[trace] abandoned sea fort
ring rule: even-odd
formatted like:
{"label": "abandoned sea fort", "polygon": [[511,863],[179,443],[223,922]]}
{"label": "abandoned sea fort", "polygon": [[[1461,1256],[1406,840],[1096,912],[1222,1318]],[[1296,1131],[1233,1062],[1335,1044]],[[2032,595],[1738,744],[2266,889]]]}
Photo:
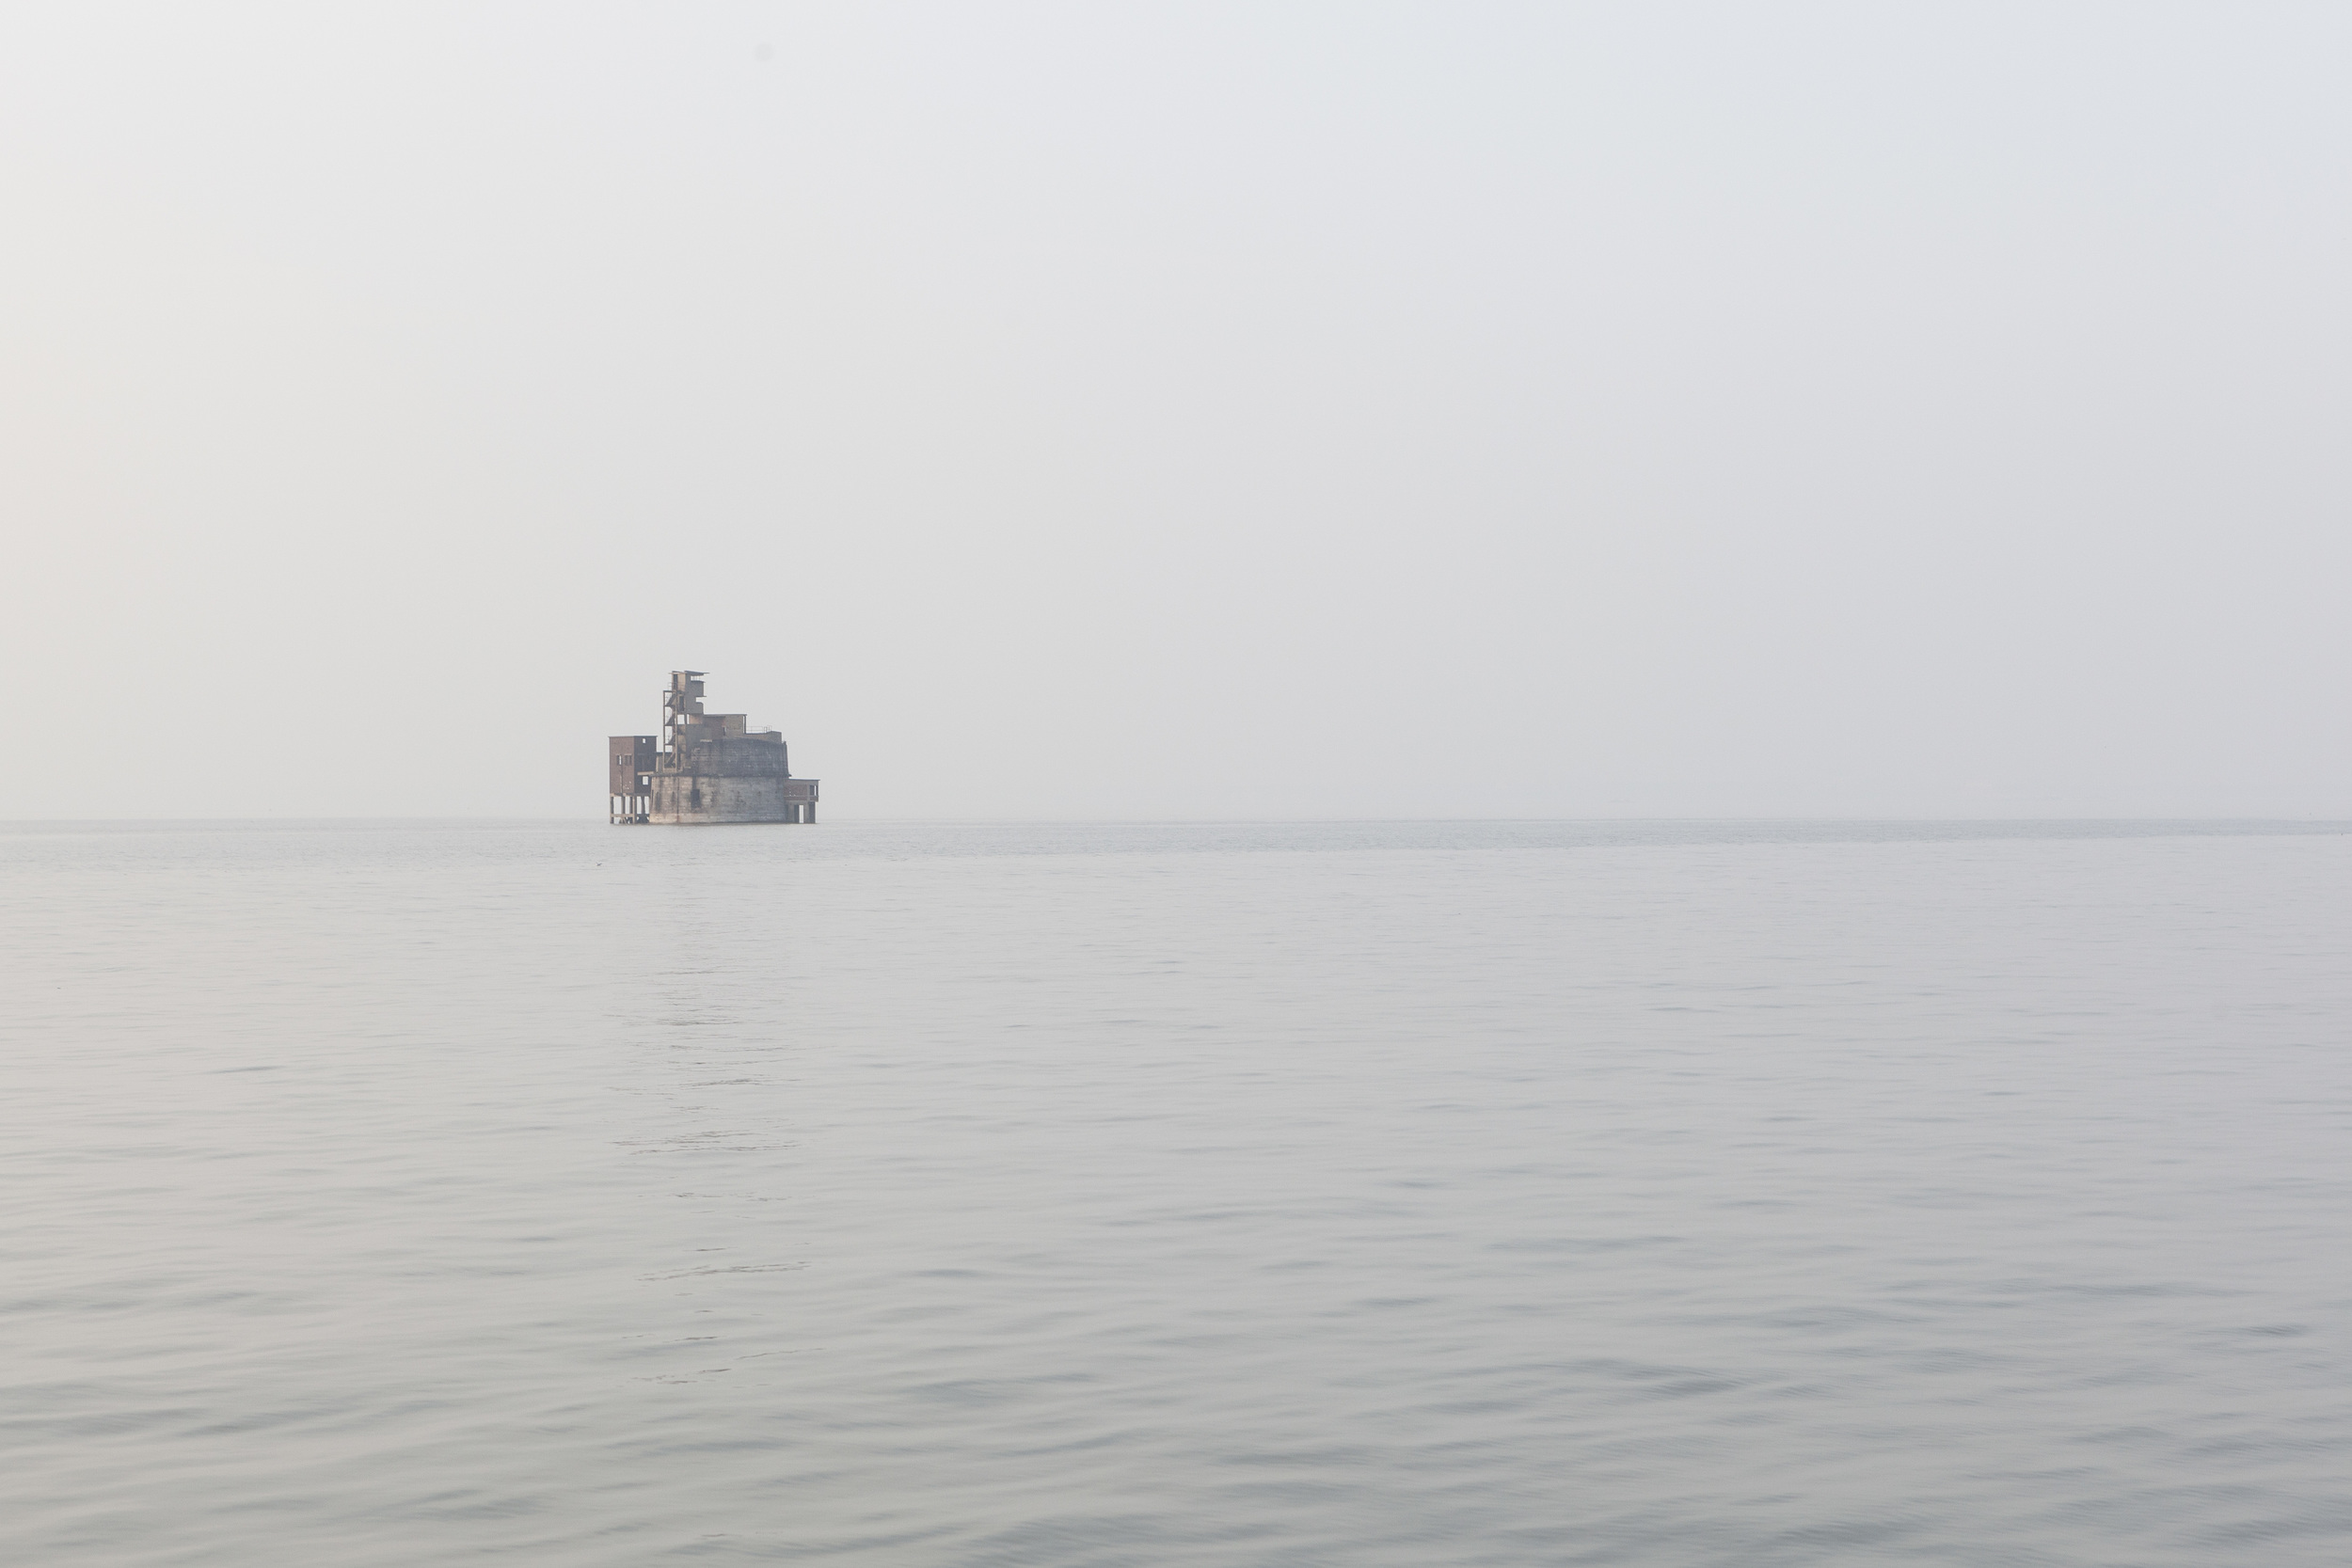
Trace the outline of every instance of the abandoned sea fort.
{"label": "abandoned sea fort", "polygon": [[791,776],[787,744],[779,731],[750,729],[746,715],[705,713],[703,671],[675,670],[663,693],[660,734],[610,736],[608,756],[610,820],[615,824],[815,823],[819,781]]}

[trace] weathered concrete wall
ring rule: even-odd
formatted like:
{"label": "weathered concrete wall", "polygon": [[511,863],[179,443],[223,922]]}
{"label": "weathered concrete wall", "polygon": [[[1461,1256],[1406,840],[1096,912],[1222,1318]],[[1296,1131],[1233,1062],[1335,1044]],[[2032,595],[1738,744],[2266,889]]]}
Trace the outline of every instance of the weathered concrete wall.
{"label": "weathered concrete wall", "polygon": [[686,770],[707,776],[780,776],[788,772],[788,750],[782,742],[739,737],[680,745]]}
{"label": "weathered concrete wall", "polygon": [[787,778],[779,774],[663,774],[654,775],[650,822],[659,824],[777,823],[813,820],[818,781]]}

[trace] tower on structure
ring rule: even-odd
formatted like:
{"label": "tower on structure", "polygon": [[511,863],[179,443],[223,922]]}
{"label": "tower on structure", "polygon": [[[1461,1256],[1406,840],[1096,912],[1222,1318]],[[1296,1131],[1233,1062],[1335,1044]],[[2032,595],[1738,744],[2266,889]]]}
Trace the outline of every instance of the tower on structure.
{"label": "tower on structure", "polygon": [[750,729],[745,715],[705,713],[703,672],[675,671],[663,694],[660,735],[615,736],[609,738],[609,791],[612,822],[624,824],[815,823],[819,782],[790,775],[787,747],[779,732]]}

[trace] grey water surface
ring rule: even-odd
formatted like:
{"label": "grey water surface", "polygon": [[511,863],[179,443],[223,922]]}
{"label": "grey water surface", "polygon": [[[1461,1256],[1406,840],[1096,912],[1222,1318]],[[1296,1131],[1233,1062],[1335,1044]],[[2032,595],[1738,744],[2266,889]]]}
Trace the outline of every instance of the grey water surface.
{"label": "grey water surface", "polygon": [[0,1560],[45,1567],[810,1562],[859,1565],[1194,1565],[2339,1564],[2352,1559],[2352,840],[2343,823],[1493,823],[730,828],[355,822],[21,826],[0,832],[8,980],[0,1139]]}

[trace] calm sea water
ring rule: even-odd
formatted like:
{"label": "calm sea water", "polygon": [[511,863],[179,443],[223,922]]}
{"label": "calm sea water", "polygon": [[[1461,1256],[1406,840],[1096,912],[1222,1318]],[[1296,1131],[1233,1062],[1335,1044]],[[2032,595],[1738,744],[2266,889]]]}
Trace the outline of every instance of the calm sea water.
{"label": "calm sea water", "polygon": [[2352,838],[2342,824],[1492,824],[713,829],[354,823],[21,828],[0,832],[9,1002],[0,1073],[0,1561],[54,1567],[830,1561],[856,1565],[1180,1565],[2340,1564],[2352,1558]]}

